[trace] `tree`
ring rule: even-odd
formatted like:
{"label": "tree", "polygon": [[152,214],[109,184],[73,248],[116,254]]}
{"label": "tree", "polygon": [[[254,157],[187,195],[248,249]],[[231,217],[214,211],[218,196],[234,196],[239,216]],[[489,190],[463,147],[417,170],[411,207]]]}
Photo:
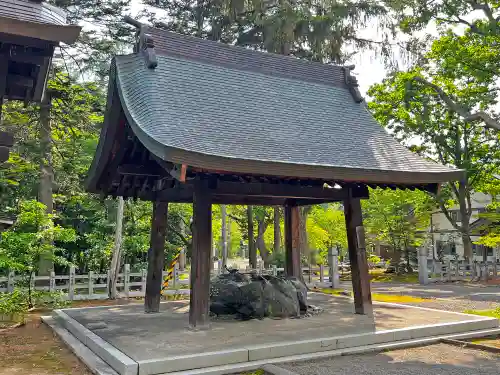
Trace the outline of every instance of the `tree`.
{"label": "tree", "polygon": [[431,203],[428,195],[420,191],[398,190],[386,190],[372,189],[370,192],[370,199],[364,201],[362,206],[365,226],[368,234],[376,239],[390,244],[393,251],[392,264],[398,267],[403,253],[406,260],[407,269],[411,270],[410,260],[412,251],[423,243],[430,223]]}
{"label": "tree", "polygon": [[328,249],[340,244],[340,248],[344,256],[347,249],[347,240],[344,213],[339,204],[327,204],[325,205],[317,205],[312,207],[307,224],[309,246],[314,249],[320,249],[319,253],[321,262],[325,263],[327,259]]}
{"label": "tree", "polygon": [[413,76],[412,91],[418,91],[419,95],[436,96],[446,107],[463,121],[472,125],[482,125],[499,130],[500,126],[498,114],[494,108],[477,106],[454,92],[440,77],[445,76],[454,79],[472,80],[496,91],[496,82],[500,76],[500,53],[498,46],[500,39],[500,15],[497,2],[493,0],[431,1],[403,0],[391,0],[386,3],[395,16],[399,29],[410,36],[410,40],[406,47],[412,56],[416,66],[426,63],[428,58],[426,46],[435,37],[427,34],[420,40],[415,37],[416,33],[425,29],[428,25],[437,24],[440,36],[433,46],[434,52],[432,58],[439,61],[440,71],[433,74]]}
{"label": "tree", "polygon": [[178,0],[174,1],[160,0],[144,0],[145,4],[163,9],[165,12],[150,13],[149,18],[154,25],[181,33],[223,42],[286,55],[293,55],[300,58],[328,63],[344,63],[351,55],[347,50],[357,51],[368,48],[377,48],[386,55],[388,51],[388,35],[375,43],[359,35],[359,30],[375,19],[385,26],[388,22],[386,8],[375,2],[362,0],[317,2],[280,0],[276,2],[259,0],[251,2],[240,2],[216,0]]}
{"label": "tree", "polygon": [[28,286],[28,295],[29,307],[33,307],[31,295],[32,274],[38,273],[39,269],[40,260],[44,258],[58,264],[69,264],[68,260],[56,254],[59,249],[58,244],[73,242],[76,240],[76,234],[73,229],[65,228],[54,224],[54,215],[48,214],[44,205],[31,199],[31,201],[22,201],[19,206],[19,212],[15,223],[12,228],[2,233],[0,241],[0,269],[7,270],[14,270],[23,276]]}
{"label": "tree", "polygon": [[[423,77],[432,76],[435,83],[444,88],[468,108],[489,109],[497,103],[497,89],[490,85],[491,76],[486,76],[483,80],[479,80],[474,71],[470,73],[456,60],[442,52],[448,36],[433,42],[431,49],[426,55],[427,62],[406,72],[395,72],[381,83],[370,88],[369,94],[374,100],[368,105],[376,119],[411,149],[439,163],[464,169],[464,178],[456,183],[448,183],[435,198],[437,203],[451,224],[461,235],[464,246],[464,256],[469,259],[472,255],[472,243],[470,239],[471,194],[480,181],[498,171],[500,151],[499,134],[496,129],[480,127],[464,118],[450,107],[432,87],[415,87],[414,83]],[[459,206],[460,216],[452,217],[450,209],[455,203]]]}
{"label": "tree", "polygon": [[116,217],[115,238],[112,257],[109,272],[110,270],[108,283],[109,285],[109,299],[116,299],[117,292],[116,287],[120,265],[121,258],[122,244],[122,230],[123,226],[124,206],[124,201],[123,197],[118,197],[118,205]]}

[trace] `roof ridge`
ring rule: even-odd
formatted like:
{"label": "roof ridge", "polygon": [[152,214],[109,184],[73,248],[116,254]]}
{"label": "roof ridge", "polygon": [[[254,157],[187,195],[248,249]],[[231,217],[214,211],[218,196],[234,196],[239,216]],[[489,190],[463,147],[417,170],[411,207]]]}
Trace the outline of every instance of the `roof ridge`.
{"label": "roof ridge", "polygon": [[[149,50],[153,46],[155,55],[163,55],[187,59],[234,69],[252,71],[266,74],[277,75],[288,78],[346,88],[350,87],[357,82],[352,82],[351,77],[346,70],[353,70],[353,66],[344,66],[324,63],[302,59],[293,56],[289,56],[227,44],[222,42],[204,39],[146,25],[140,24],[137,35],[138,41],[134,50],[137,52]],[[151,56],[148,51],[147,60]],[[147,40],[148,46],[144,46]]]}

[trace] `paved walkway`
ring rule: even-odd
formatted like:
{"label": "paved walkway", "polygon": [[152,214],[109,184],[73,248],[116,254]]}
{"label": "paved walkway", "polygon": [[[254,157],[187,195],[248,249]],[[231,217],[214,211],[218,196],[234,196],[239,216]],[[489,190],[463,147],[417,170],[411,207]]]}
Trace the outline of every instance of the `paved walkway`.
{"label": "paved walkway", "polygon": [[297,363],[281,364],[279,366],[301,375],[426,375],[500,375],[500,355],[442,344],[438,344],[419,348],[405,349],[376,354],[345,356]]}
{"label": "paved walkway", "polygon": [[[416,297],[466,299],[473,301],[488,301],[500,303],[500,286],[460,283],[433,283],[428,285],[393,283],[383,283],[373,282],[371,285],[373,293],[398,294],[416,296]],[[342,282],[340,287],[349,290],[353,288],[351,282]]]}

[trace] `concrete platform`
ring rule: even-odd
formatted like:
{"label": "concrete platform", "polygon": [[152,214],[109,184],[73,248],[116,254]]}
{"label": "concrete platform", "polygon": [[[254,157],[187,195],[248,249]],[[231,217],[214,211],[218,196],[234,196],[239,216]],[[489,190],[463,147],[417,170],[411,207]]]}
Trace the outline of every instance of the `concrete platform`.
{"label": "concrete platform", "polygon": [[351,299],[312,293],[309,302],[319,306],[324,310],[321,314],[302,319],[265,320],[240,321],[225,319],[212,319],[210,331],[188,331],[188,301],[163,302],[160,314],[143,314],[143,305],[132,305],[56,310],[54,318],[64,327],[121,375],[153,375],[234,364],[254,363],[286,357],[339,350],[353,349],[376,344],[399,342],[497,328],[499,321],[491,318],[385,303],[374,303],[374,318],[353,314],[353,303]]}

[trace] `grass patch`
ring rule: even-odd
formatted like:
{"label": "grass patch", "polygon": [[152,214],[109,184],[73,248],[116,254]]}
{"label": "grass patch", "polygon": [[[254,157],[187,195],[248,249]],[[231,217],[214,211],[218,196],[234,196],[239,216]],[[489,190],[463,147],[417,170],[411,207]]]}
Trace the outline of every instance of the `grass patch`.
{"label": "grass patch", "polygon": [[[383,273],[386,271],[383,269],[371,269],[370,272],[370,278],[371,282],[392,283],[390,282],[399,283],[418,283],[418,273],[400,274],[400,275],[393,273]],[[340,280],[345,281],[351,281],[351,276],[349,272],[345,274],[340,276]]]}
{"label": "grass patch", "polygon": [[483,316],[489,317],[493,317],[499,319],[500,319],[500,308],[496,308],[498,309],[486,310],[465,310],[464,313]]}
{"label": "grass patch", "polygon": [[[397,303],[421,303],[430,301],[430,299],[425,299],[423,298],[404,295],[400,295],[384,294],[372,293],[372,301],[384,302]],[[318,289],[317,291],[327,294],[334,295],[339,295],[337,296],[345,295],[346,291],[339,289]],[[349,296],[352,296],[352,292],[348,292]]]}

